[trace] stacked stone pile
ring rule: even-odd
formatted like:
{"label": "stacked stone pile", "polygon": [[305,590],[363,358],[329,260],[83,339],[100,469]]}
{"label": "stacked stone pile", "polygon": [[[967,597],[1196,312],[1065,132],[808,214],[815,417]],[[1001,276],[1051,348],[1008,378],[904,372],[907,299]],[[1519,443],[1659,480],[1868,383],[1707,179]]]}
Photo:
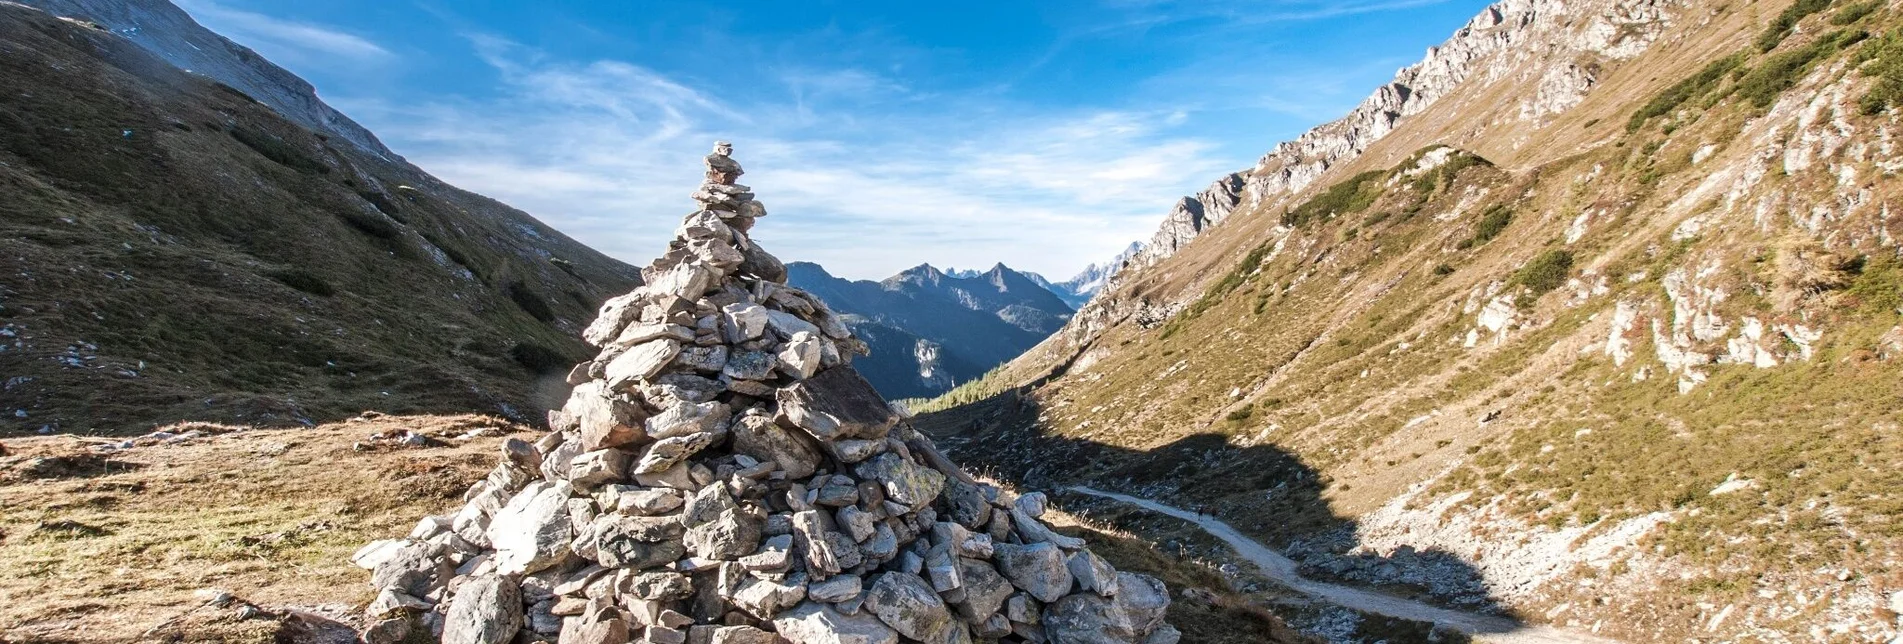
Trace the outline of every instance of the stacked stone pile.
{"label": "stacked stone pile", "polygon": [[1150,577],[1117,571],[1075,540],[1044,525],[1045,498],[1040,492],[1017,496],[971,479],[907,424],[849,364],[866,350],[822,301],[784,284],[784,266],[748,237],[754,220],[767,214],[748,188],[734,182],[743,173],[723,142],[707,160],[707,181],[693,196],[702,208],[684,219],[668,252],[644,271],[646,285],[606,303],[584,337],[602,352],[570,373],[573,395],[550,419],[551,431],[533,444],[511,438],[491,475],[471,488],[460,511],[423,519],[407,538],[373,542],[354,555],[378,591],[365,639],[373,644],[425,640],[457,644],[552,642],[571,644],[959,643],[975,641],[1174,644],[1180,634],[1162,620],[1170,600],[1162,583]]}

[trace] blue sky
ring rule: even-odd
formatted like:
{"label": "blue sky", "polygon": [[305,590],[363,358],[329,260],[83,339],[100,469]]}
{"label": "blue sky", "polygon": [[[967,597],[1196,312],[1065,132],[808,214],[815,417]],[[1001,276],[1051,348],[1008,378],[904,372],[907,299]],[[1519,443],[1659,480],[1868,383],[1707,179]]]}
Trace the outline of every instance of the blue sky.
{"label": "blue sky", "polygon": [[700,178],[699,159],[715,139],[729,139],[769,214],[754,233],[782,259],[816,261],[845,277],[879,279],[913,264],[983,268],[998,262],[1061,279],[1149,234],[1177,197],[1200,190],[1223,173],[1246,168],[1275,144],[1343,113],[1486,6],[1477,0],[1129,0],[929,3],[408,0],[177,0],[201,22],[310,80],[326,100],[376,132],[391,148],[448,182],[509,202],[589,245],[631,263],[644,264],[662,250]]}

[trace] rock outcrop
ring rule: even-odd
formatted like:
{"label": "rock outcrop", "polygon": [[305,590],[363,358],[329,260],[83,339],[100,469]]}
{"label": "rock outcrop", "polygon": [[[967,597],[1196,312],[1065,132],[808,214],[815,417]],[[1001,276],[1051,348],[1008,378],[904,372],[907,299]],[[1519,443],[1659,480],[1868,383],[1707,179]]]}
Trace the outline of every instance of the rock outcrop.
{"label": "rock outcrop", "polygon": [[885,401],[850,365],[865,349],[823,301],[785,284],[785,268],[748,235],[764,208],[737,179],[743,172],[723,143],[707,158],[708,176],[668,252],[645,270],[646,286],[607,302],[583,335],[601,354],[570,372],[573,393],[564,408],[550,413],[550,432],[533,444],[512,439],[491,475],[468,490],[465,506],[450,515],[425,517],[406,538],[369,543],[352,560],[373,572],[370,641],[382,644],[380,634],[427,632],[446,644],[581,643],[962,642],[972,641],[1173,643],[1179,634],[1162,621],[1170,599],[1159,581],[1115,568],[1043,523],[1043,494],[1014,495],[962,473]]}
{"label": "rock outcrop", "polygon": [[1536,94],[1518,107],[1517,117],[1526,120],[1544,119],[1577,105],[1598,80],[1594,72],[1577,61],[1601,58],[1615,61],[1636,56],[1653,43],[1667,26],[1668,8],[1682,3],[1669,0],[1611,0],[1565,3],[1530,0],[1505,0],[1486,7],[1444,43],[1429,49],[1423,59],[1403,69],[1340,119],[1316,127],[1266,153],[1252,168],[1222,177],[1201,193],[1181,199],[1164,219],[1153,238],[1131,264],[1147,268],[1174,253],[1210,227],[1219,224],[1234,210],[1301,192],[1330,169],[1353,160],[1411,116],[1419,115],[1472,80],[1497,80],[1504,74],[1529,69],[1538,74]]}

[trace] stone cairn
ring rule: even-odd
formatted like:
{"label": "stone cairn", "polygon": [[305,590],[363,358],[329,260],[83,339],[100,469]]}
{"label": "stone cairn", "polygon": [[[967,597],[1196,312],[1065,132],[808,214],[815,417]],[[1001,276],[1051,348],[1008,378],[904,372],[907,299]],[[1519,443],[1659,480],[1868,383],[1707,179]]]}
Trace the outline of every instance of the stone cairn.
{"label": "stone cairn", "polygon": [[1164,584],[1148,576],[1117,571],[1077,539],[1056,533],[1040,521],[1047,501],[1041,492],[1017,496],[970,478],[916,431],[849,364],[865,347],[817,297],[785,285],[785,267],[747,235],[765,209],[737,179],[743,171],[724,142],[707,159],[707,181],[692,197],[702,206],[682,222],[668,252],[644,270],[645,286],[606,302],[583,337],[602,352],[570,373],[573,395],[550,417],[551,431],[533,443],[510,438],[494,471],[469,489],[460,511],[424,518],[406,538],[371,542],[352,558],[373,573],[367,642],[650,644],[855,644],[1001,642],[1174,644],[1181,635],[1163,619],[1170,600]]}

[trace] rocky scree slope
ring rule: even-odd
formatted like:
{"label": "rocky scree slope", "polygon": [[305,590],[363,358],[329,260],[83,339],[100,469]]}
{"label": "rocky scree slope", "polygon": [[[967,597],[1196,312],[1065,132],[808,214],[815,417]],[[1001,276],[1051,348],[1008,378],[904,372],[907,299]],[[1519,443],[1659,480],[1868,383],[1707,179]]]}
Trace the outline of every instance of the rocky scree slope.
{"label": "rocky scree slope", "polygon": [[559,371],[587,352],[576,336],[603,298],[638,283],[638,272],[568,238],[518,211],[290,122],[231,86],[181,71],[122,36],[12,3],[0,6],[0,263],[0,362],[8,366],[0,387],[1,433],[134,431],[181,419],[293,425],[349,417],[367,409],[403,412],[481,410],[512,415],[559,403]]}
{"label": "rocky scree slope", "polygon": [[817,264],[795,262],[788,265],[788,283],[812,293],[833,305],[850,327],[872,347],[871,354],[857,366],[880,391],[895,398],[931,397],[971,380],[1023,353],[1063,326],[1073,311],[1061,298],[1026,275],[1000,264],[987,271],[958,277],[924,264],[879,282],[846,280],[831,275]]}
{"label": "rocky scree slope", "polygon": [[574,391],[563,409],[550,413],[551,432],[533,444],[515,440],[489,477],[471,487],[460,511],[424,518],[407,538],[370,543],[354,556],[378,591],[365,641],[386,644],[427,636],[451,644],[500,644],[525,641],[679,644],[683,642],[747,643],[1032,641],[1174,644],[1181,634],[1162,620],[1172,599],[1160,580],[1117,570],[1074,538],[1058,534],[1038,519],[1046,510],[1042,493],[1011,496],[962,472],[897,415],[849,363],[866,348],[821,300],[784,284],[784,267],[747,234],[765,210],[737,180],[742,171],[723,144],[708,159],[708,181],[694,196],[702,207],[684,220],[671,249],[645,270],[646,285],[606,303],[584,336],[603,351],[571,372]]}
{"label": "rocky scree slope", "polygon": [[[1897,635],[1899,536],[1890,524],[1899,506],[1897,411],[1903,408],[1903,260],[1897,248],[1897,106],[1903,95],[1903,19],[1886,4],[1856,3],[1567,3],[1562,21],[1495,54],[1491,66],[1293,195],[1248,202],[1166,260],[1125,274],[1061,333],[1009,366],[996,382],[1024,384],[1034,410],[1024,423],[993,422],[961,456],[1042,486],[1075,479],[1184,506],[1209,505],[1233,524],[1285,550],[1318,576],[1424,594],[1451,603],[1489,601],[1524,617],[1636,641],[1688,638],[1882,642]],[[1578,100],[1550,102],[1550,51],[1595,70]],[[1589,49],[1609,22],[1647,14],[1641,48]],[[1477,572],[1479,588],[1444,572],[1443,562]]]}

